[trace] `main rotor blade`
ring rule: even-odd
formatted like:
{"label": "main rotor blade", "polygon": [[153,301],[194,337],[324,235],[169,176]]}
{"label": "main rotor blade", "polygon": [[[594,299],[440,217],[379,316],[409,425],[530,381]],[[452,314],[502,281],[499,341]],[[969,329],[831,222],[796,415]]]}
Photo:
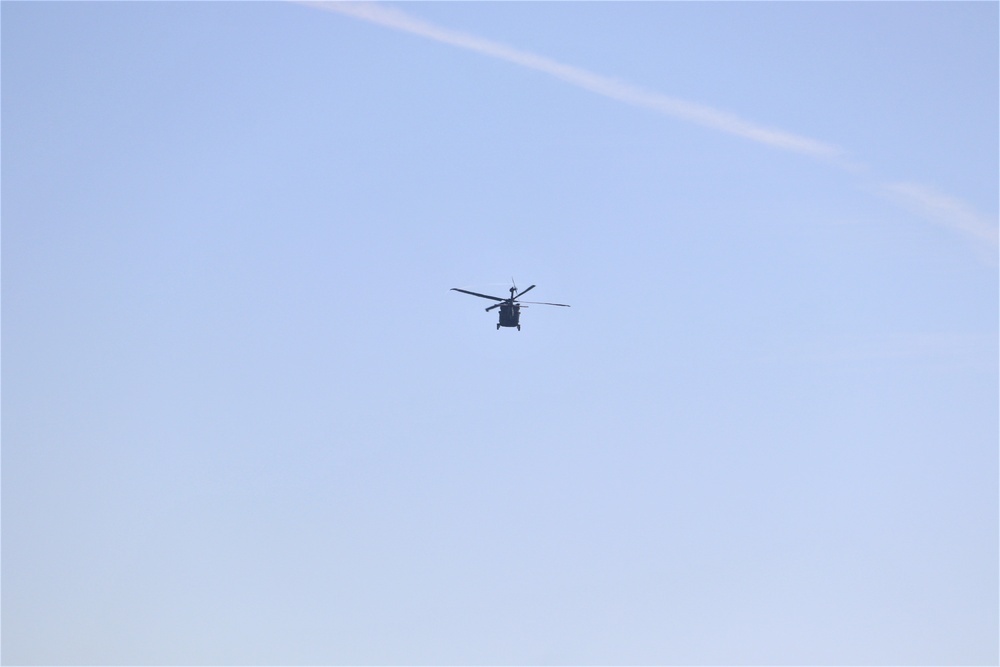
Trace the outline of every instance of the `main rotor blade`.
{"label": "main rotor blade", "polygon": [[546,305],[566,307],[570,307],[570,304],[564,304],[544,302],[520,302],[522,303],[531,304]]}
{"label": "main rotor blade", "polygon": [[513,297],[513,299],[517,299],[518,298],[532,289],[537,285],[532,285],[527,288]]}
{"label": "main rotor blade", "polygon": [[451,288],[452,291],[457,291],[471,295],[483,298],[489,299],[500,302],[505,301],[505,299],[498,297],[482,294],[458,288]]}

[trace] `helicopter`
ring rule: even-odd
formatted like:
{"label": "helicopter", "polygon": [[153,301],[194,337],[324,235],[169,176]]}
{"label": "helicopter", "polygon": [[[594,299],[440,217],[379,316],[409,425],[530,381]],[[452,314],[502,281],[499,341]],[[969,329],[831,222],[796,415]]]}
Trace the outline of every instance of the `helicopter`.
{"label": "helicopter", "polygon": [[566,304],[543,302],[519,302],[518,298],[537,286],[532,285],[518,293],[516,283],[509,289],[510,297],[504,298],[483,294],[459,288],[453,288],[451,290],[499,302],[486,308],[486,313],[499,307],[499,321],[497,325],[497,331],[502,327],[516,327],[519,332],[521,328],[519,321],[520,309],[527,306],[522,304],[544,305],[570,307]]}

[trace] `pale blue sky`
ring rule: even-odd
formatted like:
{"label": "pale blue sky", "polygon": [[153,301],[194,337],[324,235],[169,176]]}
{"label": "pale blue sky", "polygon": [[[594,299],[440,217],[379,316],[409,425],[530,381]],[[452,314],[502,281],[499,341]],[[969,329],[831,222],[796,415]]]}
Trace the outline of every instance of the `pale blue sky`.
{"label": "pale blue sky", "polygon": [[[414,3],[339,7],[276,3],[2,3],[2,662],[11,664],[997,664],[998,613],[998,3]],[[511,276],[537,300],[573,304],[571,309],[532,307],[522,315],[523,331],[497,330],[487,303],[448,288],[504,294]]]}

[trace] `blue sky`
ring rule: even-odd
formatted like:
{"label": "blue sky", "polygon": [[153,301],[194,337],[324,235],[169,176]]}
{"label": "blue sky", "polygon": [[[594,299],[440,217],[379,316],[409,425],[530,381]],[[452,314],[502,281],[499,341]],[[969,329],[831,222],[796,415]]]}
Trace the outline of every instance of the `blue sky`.
{"label": "blue sky", "polygon": [[[416,3],[365,5],[258,3],[2,3],[2,582],[4,664],[992,664],[998,657],[998,80],[997,3]],[[534,298],[573,306],[524,310],[521,330],[497,330],[487,303],[449,288],[504,294],[512,278]]]}

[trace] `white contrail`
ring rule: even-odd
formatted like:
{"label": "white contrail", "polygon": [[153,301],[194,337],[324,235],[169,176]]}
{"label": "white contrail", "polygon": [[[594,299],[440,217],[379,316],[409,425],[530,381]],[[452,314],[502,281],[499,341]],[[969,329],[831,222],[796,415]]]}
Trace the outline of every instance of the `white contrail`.
{"label": "white contrail", "polygon": [[780,130],[760,126],[732,114],[703,105],[666,96],[550,59],[476,36],[435,25],[398,10],[372,2],[348,2],[307,2],[303,4],[340,13],[510,62],[551,76],[598,94],[632,105],[649,109],[776,148],[829,160],[843,159],[844,153],[835,146]]}
{"label": "white contrail", "polygon": [[[869,171],[865,165],[851,161],[844,150],[830,144],[777,129],[757,125],[734,114],[696,103],[645,90],[633,85],[467,33],[448,29],[372,1],[306,1],[302,4],[343,14],[506,61],[550,75],[568,83],[615,100],[654,111],[747,139],[774,148],[805,155],[860,174]],[[882,195],[930,221],[988,243],[994,248],[998,243],[997,223],[984,217],[965,204],[927,187],[904,183],[880,183],[875,186]]]}
{"label": "white contrail", "polygon": [[880,186],[881,193],[899,205],[929,220],[990,243],[996,245],[1000,239],[996,225],[963,202],[941,193],[929,187],[911,183],[890,183]]}

